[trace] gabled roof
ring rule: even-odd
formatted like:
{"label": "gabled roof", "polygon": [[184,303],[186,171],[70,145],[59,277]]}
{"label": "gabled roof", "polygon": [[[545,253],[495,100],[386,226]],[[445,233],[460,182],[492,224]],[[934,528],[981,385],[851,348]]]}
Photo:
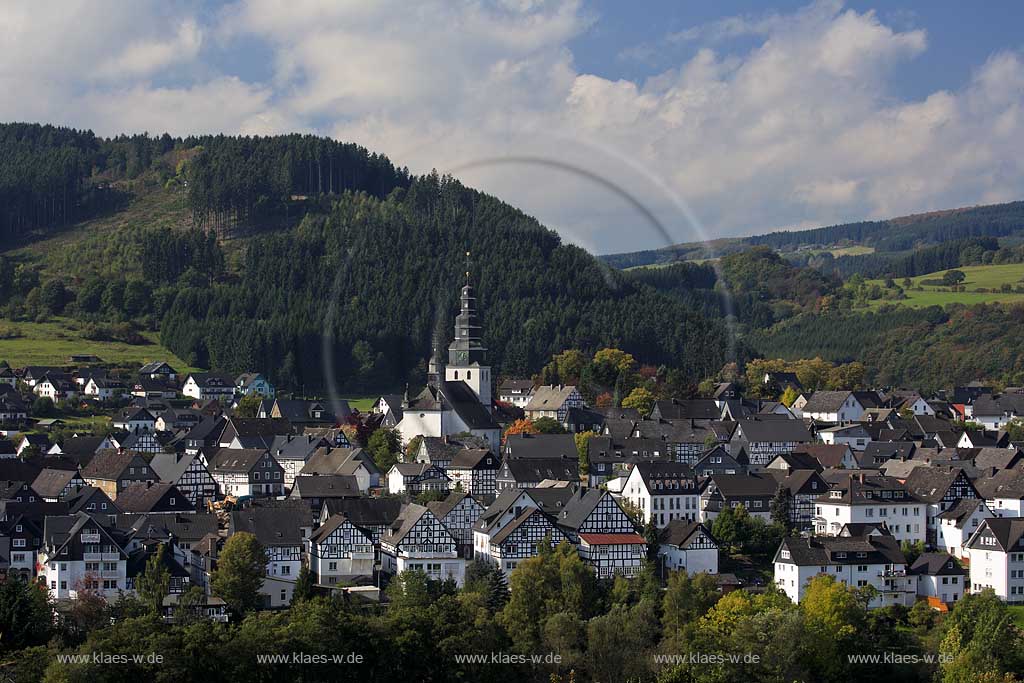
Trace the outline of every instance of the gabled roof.
{"label": "gabled roof", "polygon": [[669,545],[681,548],[686,548],[699,531],[701,532],[717,546],[718,542],[714,538],[708,529],[701,522],[692,522],[680,519],[673,519],[659,532],[658,539],[660,544]]}
{"label": "gabled roof", "polygon": [[962,469],[954,468],[949,469],[936,467],[919,467],[911,471],[906,480],[905,487],[910,493],[923,502],[932,503],[940,502],[954,482],[961,475],[967,478]]}
{"label": "gabled roof", "polygon": [[977,547],[974,542],[986,529],[994,536],[1003,552],[1015,551],[1019,549],[1024,551],[1024,518],[1009,517],[989,518],[983,521],[976,532],[967,542],[967,546],[971,548]]}
{"label": "gabled roof", "polygon": [[520,459],[543,458],[548,459],[564,457],[578,459],[578,453],[573,434],[534,434],[521,433],[507,436],[503,449],[507,458]]}
{"label": "gabled roof", "polygon": [[356,477],[349,475],[315,475],[311,476],[299,476],[294,479],[291,497],[302,498],[325,498],[358,497],[361,493]]}
{"label": "gabled roof", "polygon": [[433,517],[433,514],[424,506],[413,503],[408,503],[403,508],[399,516],[393,523],[387,532],[381,537],[381,541],[396,546],[401,543],[404,538],[412,529],[419,520],[425,516]]}
{"label": "gabled roof", "polygon": [[514,458],[504,460],[502,471],[506,469],[516,482],[539,482],[545,480],[577,481],[579,477],[579,464],[578,459],[564,458]]}
{"label": "gabled roof", "polygon": [[36,491],[39,495],[45,498],[57,498],[71,482],[76,477],[80,478],[76,470],[54,469],[44,468],[32,483],[32,489]]}
{"label": "gabled roof", "polygon": [[[820,566],[850,564],[906,564],[906,559],[895,539],[890,536],[878,535],[858,537],[785,537],[775,558],[776,562],[790,562],[799,566]],[[780,557],[782,550],[789,550],[790,557],[787,561]]]}
{"label": "gabled roof", "polygon": [[262,449],[237,449],[219,448],[209,460],[211,472],[238,472],[247,473],[254,468],[257,464],[269,452]]}
{"label": "gabled roof", "polygon": [[958,528],[963,528],[974,513],[979,510],[979,507],[988,507],[984,500],[965,498],[960,500],[950,508],[940,513],[937,517],[944,520],[952,520]]}
{"label": "gabled roof", "polygon": [[331,534],[346,523],[351,523],[353,527],[365,536],[367,543],[370,543],[372,539],[366,532],[357,525],[353,523],[345,516],[341,514],[332,514],[325,522],[314,530],[309,537],[309,542],[315,544],[323,542],[330,537]]}
{"label": "gabled roof", "polygon": [[935,576],[966,576],[967,572],[956,559],[947,553],[941,552],[927,552],[921,554],[907,571],[912,574]]}
{"label": "gabled roof", "polygon": [[363,528],[385,526],[390,526],[399,515],[403,504],[400,498],[394,497],[371,498],[364,497],[360,498],[329,499],[324,502],[324,508],[331,514],[341,514],[352,521],[355,525]]}
{"label": "gabled roof", "polygon": [[483,512],[484,508],[477,500],[466,493],[462,492],[452,492],[444,500],[427,502],[427,506],[436,518],[443,521],[445,517],[461,503],[468,498],[472,501],[480,512]]}
{"label": "gabled roof", "polygon": [[108,502],[108,508],[105,512],[112,514],[118,512],[119,508],[103,491],[97,487],[86,485],[73,494],[67,497],[64,502],[67,506],[69,512],[73,514],[83,510],[93,500],[98,499],[102,502]]}
{"label": "gabled roof", "polygon": [[145,513],[150,512],[168,496],[187,503],[188,499],[174,484],[163,482],[148,484],[144,482],[139,482],[130,485],[117,495],[118,506],[121,511],[129,513]]}
{"label": "gabled roof", "polygon": [[82,469],[82,478],[91,479],[115,480],[119,478],[132,461],[140,456],[126,451],[117,451],[108,449],[96,453],[87,465]]}
{"label": "gabled roof", "polygon": [[174,483],[184,474],[198,456],[198,454],[190,455],[183,453],[164,453],[155,454],[149,463],[151,468],[162,481]]}
{"label": "gabled roof", "polygon": [[764,419],[764,415],[753,418],[745,419],[737,421],[737,432],[733,435],[736,439],[741,432],[744,440],[750,442],[788,442],[807,443],[815,441],[801,420],[781,419]]}
{"label": "gabled roof", "polygon": [[720,494],[726,498],[753,496],[769,497],[774,495],[779,486],[775,478],[767,474],[717,474],[711,475],[708,479],[713,481]]}
{"label": "gabled roof", "polygon": [[279,506],[266,507],[252,506],[243,510],[231,512],[229,523],[229,533],[247,532],[254,534],[259,542],[265,547],[278,546],[299,546],[303,545],[302,528],[310,525],[308,507]]}
{"label": "gabled roof", "polygon": [[487,407],[482,404],[477,396],[467,384],[461,381],[440,381],[439,386],[445,400],[456,413],[469,429],[484,430],[500,429]]}
{"label": "gabled roof", "polygon": [[801,409],[803,413],[827,413],[838,412],[842,407],[846,400],[850,397],[852,392],[848,391],[815,391],[810,397],[807,402]]}
{"label": "gabled roof", "polygon": [[531,399],[524,409],[526,411],[558,410],[565,403],[576,389],[574,385],[543,385],[535,389]]}
{"label": "gabled roof", "polygon": [[497,468],[501,460],[493,455],[489,449],[463,449],[455,454],[447,469],[474,469],[483,464],[489,455],[492,459],[493,470]]}

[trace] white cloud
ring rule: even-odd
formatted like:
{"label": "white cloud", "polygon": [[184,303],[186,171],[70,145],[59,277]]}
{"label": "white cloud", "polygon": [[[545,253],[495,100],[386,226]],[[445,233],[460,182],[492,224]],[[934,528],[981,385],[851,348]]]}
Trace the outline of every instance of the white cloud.
{"label": "white cloud", "polygon": [[[730,17],[665,37],[653,46],[684,42],[697,48],[692,56],[641,81],[617,80],[579,70],[568,45],[598,20],[579,1],[485,0],[363,3],[353,0],[240,0],[210,18],[154,3],[65,3],[59,7],[13,2],[0,9],[0,30],[12,43],[0,66],[1,118],[57,121],[110,133],[136,131],[271,133],[311,129],[361,143],[416,171],[457,169],[460,178],[520,206],[580,244],[606,251],[658,246],[661,239],[625,197],[642,201],[676,239],[825,223],[1015,198],[1024,180],[1024,65],[1016,52],[995,53],[963,86],[903,100],[889,87],[892,71],[911,59],[927,59],[927,34],[826,0],[795,12]],[[263,44],[271,59],[267,83],[247,81],[211,56]],[[569,175],[565,163],[595,174],[617,186],[618,192],[584,174]],[[646,60],[654,47],[638,46],[632,55]],[[536,158],[554,159],[561,165],[538,165]]]}

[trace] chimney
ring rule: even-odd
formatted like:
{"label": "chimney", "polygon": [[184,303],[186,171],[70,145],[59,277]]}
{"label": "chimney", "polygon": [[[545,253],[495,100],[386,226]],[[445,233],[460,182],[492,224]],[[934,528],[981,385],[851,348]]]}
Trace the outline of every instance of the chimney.
{"label": "chimney", "polygon": [[865,475],[862,471],[858,475],[858,477],[859,483],[863,485],[865,482]]}

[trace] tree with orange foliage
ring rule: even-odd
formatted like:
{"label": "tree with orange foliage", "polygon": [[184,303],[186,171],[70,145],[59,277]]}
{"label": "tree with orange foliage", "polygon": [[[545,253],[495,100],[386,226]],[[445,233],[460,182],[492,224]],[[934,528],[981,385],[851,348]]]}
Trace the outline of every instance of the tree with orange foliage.
{"label": "tree with orange foliage", "polygon": [[612,407],[613,403],[613,395],[609,392],[603,392],[595,398],[595,405],[599,408],[603,408]]}
{"label": "tree with orange foliage", "polygon": [[503,437],[503,443],[506,441],[509,435],[522,434],[538,434],[539,431],[530,419],[526,418],[515,420],[506,430]]}

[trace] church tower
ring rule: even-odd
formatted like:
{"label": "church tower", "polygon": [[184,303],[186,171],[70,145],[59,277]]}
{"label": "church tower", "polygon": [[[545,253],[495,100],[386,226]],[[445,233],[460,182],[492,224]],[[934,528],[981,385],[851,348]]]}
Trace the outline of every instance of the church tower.
{"label": "church tower", "polygon": [[476,310],[476,302],[472,287],[469,282],[470,275],[468,267],[469,252],[466,252],[467,260],[466,283],[461,291],[460,302],[460,312],[455,321],[455,339],[449,346],[449,359],[444,369],[446,381],[463,381],[471,388],[485,407],[490,409],[492,403],[491,384],[491,368],[486,364],[486,349],[482,344],[479,320]]}

